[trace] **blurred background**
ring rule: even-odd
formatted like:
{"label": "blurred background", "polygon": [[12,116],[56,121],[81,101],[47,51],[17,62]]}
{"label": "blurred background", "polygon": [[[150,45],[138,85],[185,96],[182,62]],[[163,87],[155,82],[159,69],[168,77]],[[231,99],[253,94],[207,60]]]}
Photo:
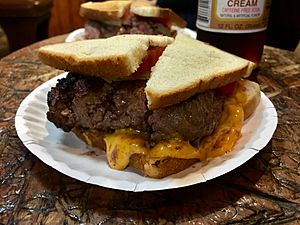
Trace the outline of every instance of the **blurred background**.
{"label": "blurred background", "polygon": [[[0,57],[29,44],[50,37],[68,33],[76,29],[83,27],[85,20],[79,16],[79,6],[86,0],[0,0]],[[294,51],[299,49],[298,45],[300,37],[300,0],[272,0],[272,4],[267,33],[266,44],[275,47]],[[196,30],[195,25],[198,0],[151,0],[151,2],[160,6],[170,8],[182,17],[188,22],[188,28]],[[9,37],[10,47],[8,43],[7,37]]]}

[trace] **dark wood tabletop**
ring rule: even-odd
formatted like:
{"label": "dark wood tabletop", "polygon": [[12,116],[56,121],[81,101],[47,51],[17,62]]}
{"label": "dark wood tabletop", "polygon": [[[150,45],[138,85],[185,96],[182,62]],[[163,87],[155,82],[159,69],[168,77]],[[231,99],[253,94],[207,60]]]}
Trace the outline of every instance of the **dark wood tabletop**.
{"label": "dark wood tabletop", "polygon": [[0,224],[179,224],[299,224],[300,218],[300,66],[300,57],[294,53],[265,46],[263,58],[259,67],[254,73],[251,78],[259,83],[263,92],[268,96],[273,103],[278,113],[278,126],[273,137],[266,147],[250,160],[235,170],[220,177],[207,182],[183,188],[169,190],[137,193],[114,190],[84,183],[68,177],[53,169],[42,162],[27,150],[17,136],[14,124],[14,117],[20,103],[33,89],[61,72],[42,64],[37,57],[36,50],[39,46],[64,41],[65,36],[58,36],[32,45],[11,54],[0,61],[0,96],[1,100],[0,117]]}

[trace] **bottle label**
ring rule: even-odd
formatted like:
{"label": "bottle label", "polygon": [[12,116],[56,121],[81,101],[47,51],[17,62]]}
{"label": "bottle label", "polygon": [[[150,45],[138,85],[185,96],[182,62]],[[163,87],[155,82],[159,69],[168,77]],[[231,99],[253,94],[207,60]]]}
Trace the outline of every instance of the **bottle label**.
{"label": "bottle label", "polygon": [[208,31],[216,32],[231,33],[246,33],[262,31],[267,28],[268,19],[271,2],[271,0],[198,0],[198,13],[197,20],[196,24],[197,28]]}

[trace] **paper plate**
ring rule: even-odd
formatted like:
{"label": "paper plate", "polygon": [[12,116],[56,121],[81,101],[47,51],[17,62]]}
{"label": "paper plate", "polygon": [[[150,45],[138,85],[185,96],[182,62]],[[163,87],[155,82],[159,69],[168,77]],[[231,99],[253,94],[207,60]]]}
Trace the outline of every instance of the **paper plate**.
{"label": "paper plate", "polygon": [[243,124],[242,135],[232,152],[223,156],[212,159],[209,163],[204,165],[198,163],[181,172],[162,179],[153,179],[144,177],[128,169],[121,171],[111,169],[106,162],[106,158],[104,153],[98,156],[93,156],[86,154],[90,149],[72,133],[66,133],[56,127],[46,119],[46,114],[48,107],[46,102],[47,94],[51,87],[56,85],[57,79],[65,77],[67,73],[64,73],[46,82],[37,88],[23,100],[17,112],[15,120],[15,124],[18,135],[26,147],[41,160],[45,163],[64,174],[79,180],[89,183],[109,188],[137,192],[177,188],[204,182],[224,174],[236,168],[244,163],[256,154],[266,145],[271,138],[276,128],[277,122],[277,113],[271,101],[261,92],[261,100],[254,114]]}
{"label": "paper plate", "polygon": [[80,28],[80,29],[75,30],[70,33],[69,34],[65,40],[65,42],[71,42],[75,41],[84,40],[84,36],[85,32],[84,28]]}

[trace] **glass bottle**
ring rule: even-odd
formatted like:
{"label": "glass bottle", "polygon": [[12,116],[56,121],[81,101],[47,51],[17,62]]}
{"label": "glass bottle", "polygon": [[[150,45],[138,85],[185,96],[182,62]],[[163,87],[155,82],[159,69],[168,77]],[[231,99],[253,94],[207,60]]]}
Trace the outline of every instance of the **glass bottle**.
{"label": "glass bottle", "polygon": [[257,64],[258,64],[262,56],[270,7],[271,3],[271,0],[198,0],[198,10],[196,26],[197,26],[197,39],[208,43],[219,48],[252,61]]}

